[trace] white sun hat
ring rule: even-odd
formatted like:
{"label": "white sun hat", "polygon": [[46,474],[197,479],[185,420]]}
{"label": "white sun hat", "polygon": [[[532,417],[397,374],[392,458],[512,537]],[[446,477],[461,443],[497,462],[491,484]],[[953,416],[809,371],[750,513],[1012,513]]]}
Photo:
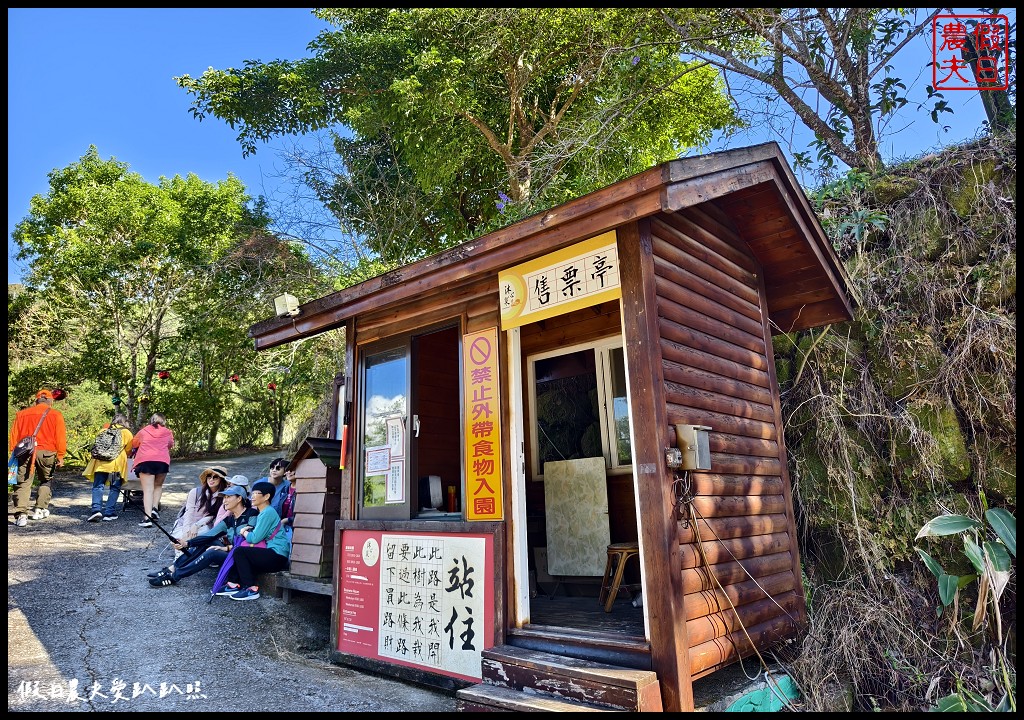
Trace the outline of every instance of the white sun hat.
{"label": "white sun hat", "polygon": [[236,485],[244,487],[248,489],[250,482],[249,478],[245,476],[240,474],[236,474],[228,479],[228,483],[232,485]]}

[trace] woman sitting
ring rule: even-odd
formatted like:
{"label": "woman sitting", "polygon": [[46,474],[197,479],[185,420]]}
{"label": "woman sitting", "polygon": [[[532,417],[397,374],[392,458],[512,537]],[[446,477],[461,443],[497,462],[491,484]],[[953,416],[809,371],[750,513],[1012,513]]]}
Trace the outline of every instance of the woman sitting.
{"label": "woman sitting", "polygon": [[233,563],[228,572],[228,582],[218,595],[228,595],[234,600],[255,600],[260,598],[259,589],[255,581],[257,574],[272,573],[288,568],[292,540],[285,531],[280,515],[271,505],[276,486],[266,480],[252,484],[252,504],[260,511],[253,528],[244,527],[239,530],[244,542],[233,550]]}
{"label": "woman sitting", "polygon": [[257,517],[257,510],[250,507],[245,489],[240,486],[231,486],[217,493],[230,514],[208,531],[188,540],[181,540],[174,547],[182,552],[182,556],[169,566],[153,574],[148,581],[155,587],[162,587],[175,584],[181,579],[194,574],[206,568],[223,563],[236,536],[240,531],[252,529]]}
{"label": "woman sitting", "polygon": [[[226,471],[221,467],[215,466],[204,469],[199,476],[199,485],[189,492],[182,510],[170,534],[180,540],[190,540],[199,534],[208,531],[215,523],[222,506],[222,498],[217,494],[227,486]],[[181,553],[176,550],[176,559]]]}

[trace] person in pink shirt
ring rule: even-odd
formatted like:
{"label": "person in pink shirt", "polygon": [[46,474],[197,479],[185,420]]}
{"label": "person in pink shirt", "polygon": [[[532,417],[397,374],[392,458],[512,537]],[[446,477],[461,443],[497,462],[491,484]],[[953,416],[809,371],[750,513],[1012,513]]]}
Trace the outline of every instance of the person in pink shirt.
{"label": "person in pink shirt", "polygon": [[152,518],[155,510],[159,510],[163,484],[170,467],[170,450],[174,444],[173,434],[166,426],[166,416],[155,412],[150,419],[150,423],[137,432],[132,441],[132,447],[135,452],[133,469],[141,484],[143,493],[143,506],[146,517],[139,523],[139,527],[152,527]]}

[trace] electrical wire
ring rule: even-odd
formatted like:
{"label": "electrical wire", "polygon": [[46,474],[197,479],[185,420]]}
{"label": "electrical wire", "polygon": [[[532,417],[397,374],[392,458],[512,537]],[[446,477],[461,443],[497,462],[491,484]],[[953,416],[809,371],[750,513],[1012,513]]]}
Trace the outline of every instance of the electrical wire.
{"label": "electrical wire", "polygon": [[[695,508],[691,497],[685,500],[689,523],[695,535],[698,551],[710,577],[729,604],[739,625],[762,666],[768,690],[782,703],[783,708],[793,709],[792,702],[772,677],[772,671],[767,662],[761,654],[742,620],[736,607],[713,571],[704,548],[704,542],[700,535],[698,520],[703,520],[716,539],[742,570],[769,599],[788,617],[798,626],[797,620],[784,608],[764,588],[750,573],[711,527]],[[738,653],[741,668],[749,680],[756,680],[760,672],[752,678],[747,674],[742,662],[742,655]],[[677,480],[683,480],[683,486],[688,486],[688,472],[685,471],[686,481],[677,476]]]}

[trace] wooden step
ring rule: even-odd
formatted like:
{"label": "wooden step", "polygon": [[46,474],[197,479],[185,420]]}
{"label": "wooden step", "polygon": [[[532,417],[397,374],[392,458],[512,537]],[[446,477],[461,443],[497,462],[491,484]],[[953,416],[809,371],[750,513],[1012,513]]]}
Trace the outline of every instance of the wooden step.
{"label": "wooden step", "polygon": [[595,705],[614,710],[657,712],[662,711],[661,693],[656,673],[649,670],[639,670],[507,645],[482,651],[482,682],[532,694],[540,694],[567,701]]}
{"label": "wooden step", "polygon": [[522,628],[510,628],[505,642],[510,645],[561,656],[582,658],[615,666],[644,670],[651,670],[651,652],[649,642],[641,638],[623,637],[601,632],[591,632],[575,629],[532,624]]}
{"label": "wooden step", "polygon": [[496,685],[482,683],[459,690],[456,694],[456,711],[461,712],[576,712],[580,711],[615,712],[612,708],[598,706],[580,702],[561,699],[547,695],[528,693]]}

